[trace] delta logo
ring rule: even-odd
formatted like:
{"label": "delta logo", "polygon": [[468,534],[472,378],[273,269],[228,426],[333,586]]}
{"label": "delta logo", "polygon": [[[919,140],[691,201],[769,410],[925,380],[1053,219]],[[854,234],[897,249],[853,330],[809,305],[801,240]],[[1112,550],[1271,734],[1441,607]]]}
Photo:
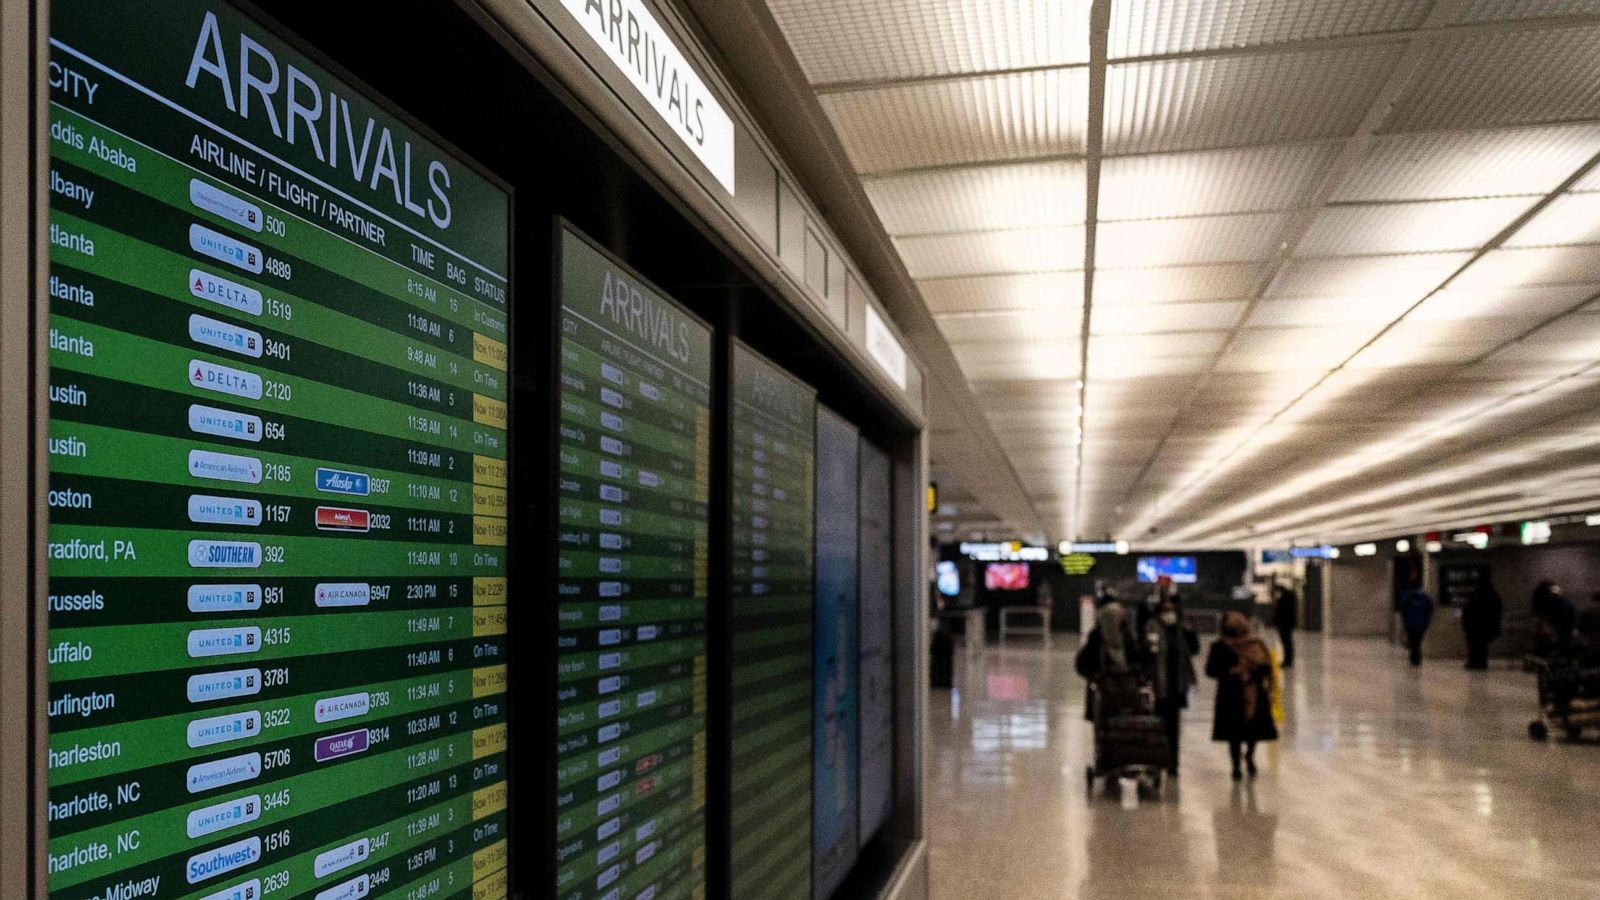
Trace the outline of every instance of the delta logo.
{"label": "delta logo", "polygon": [[370,514],[368,510],[319,506],[316,510],[316,526],[319,530],[364,533],[369,531]]}

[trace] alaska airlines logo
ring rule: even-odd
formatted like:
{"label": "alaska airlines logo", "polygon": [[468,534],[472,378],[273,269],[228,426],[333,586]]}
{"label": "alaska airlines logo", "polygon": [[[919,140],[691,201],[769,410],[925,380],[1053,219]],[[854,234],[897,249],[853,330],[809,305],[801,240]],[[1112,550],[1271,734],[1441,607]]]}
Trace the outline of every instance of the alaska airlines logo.
{"label": "alaska airlines logo", "polygon": [[370,480],[368,474],[323,468],[317,468],[316,473],[316,486],[319,491],[364,496],[368,495],[370,488]]}

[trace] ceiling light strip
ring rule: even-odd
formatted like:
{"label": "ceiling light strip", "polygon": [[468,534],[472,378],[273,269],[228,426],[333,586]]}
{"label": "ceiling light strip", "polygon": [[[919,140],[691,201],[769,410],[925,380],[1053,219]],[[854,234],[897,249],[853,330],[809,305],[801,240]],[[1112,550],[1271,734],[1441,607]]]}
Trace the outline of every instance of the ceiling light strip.
{"label": "ceiling light strip", "polygon": [[1080,332],[1080,362],[1076,396],[1073,488],[1070,500],[1067,540],[1076,540],[1081,536],[1084,456],[1087,401],[1099,195],[1104,144],[1104,117],[1108,51],[1111,16],[1111,0],[1094,0],[1091,6],[1089,39],[1090,55],[1086,139],[1084,258],[1084,291]]}

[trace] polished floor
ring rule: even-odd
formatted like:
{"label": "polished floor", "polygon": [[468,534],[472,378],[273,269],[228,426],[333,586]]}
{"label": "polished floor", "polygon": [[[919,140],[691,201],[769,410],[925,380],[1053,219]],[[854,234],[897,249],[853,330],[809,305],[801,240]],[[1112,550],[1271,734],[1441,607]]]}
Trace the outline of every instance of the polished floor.
{"label": "polished floor", "polygon": [[1261,777],[1239,786],[1230,780],[1226,748],[1208,741],[1212,691],[1204,683],[1185,720],[1180,779],[1155,801],[1128,790],[1086,796],[1084,771],[1091,752],[1091,729],[1082,719],[1084,684],[1073,672],[1074,637],[1057,637],[1047,650],[1035,639],[957,659],[956,688],[931,691],[928,829],[933,900],[1087,898],[1600,898],[1600,744],[1532,743],[1525,730],[1536,704],[1532,676],[1509,668],[1469,674],[1458,663],[1430,662],[1417,672],[1406,666],[1401,652],[1379,641],[1326,640],[1302,634],[1298,667],[1287,674],[1285,739],[1261,748]]}

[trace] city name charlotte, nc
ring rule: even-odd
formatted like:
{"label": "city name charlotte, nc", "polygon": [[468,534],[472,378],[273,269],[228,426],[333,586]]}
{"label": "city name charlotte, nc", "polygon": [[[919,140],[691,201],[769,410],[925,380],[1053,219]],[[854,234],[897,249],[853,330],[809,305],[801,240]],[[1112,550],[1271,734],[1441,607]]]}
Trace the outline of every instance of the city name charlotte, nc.
{"label": "city name charlotte, nc", "polygon": [[[272,51],[241,30],[237,37],[237,57],[230,66],[217,16],[208,10],[200,26],[184,84],[197,92],[206,84],[218,88],[227,109],[246,119],[263,118],[274,136],[298,148],[307,145],[317,160],[373,192],[387,185],[397,206],[443,230],[451,226],[451,172],[442,160],[412,160],[421,154],[408,139],[397,139],[389,126],[359,113],[353,122],[351,104],[331,88],[324,90],[310,75],[291,63],[282,66]],[[415,183],[424,176],[426,180],[426,198]]]}
{"label": "city name charlotte, nc", "polygon": [[670,305],[651,296],[608,270],[605,275],[600,302],[600,312],[616,324],[626,329],[681,363],[687,363],[690,357],[689,338],[689,325]]}

